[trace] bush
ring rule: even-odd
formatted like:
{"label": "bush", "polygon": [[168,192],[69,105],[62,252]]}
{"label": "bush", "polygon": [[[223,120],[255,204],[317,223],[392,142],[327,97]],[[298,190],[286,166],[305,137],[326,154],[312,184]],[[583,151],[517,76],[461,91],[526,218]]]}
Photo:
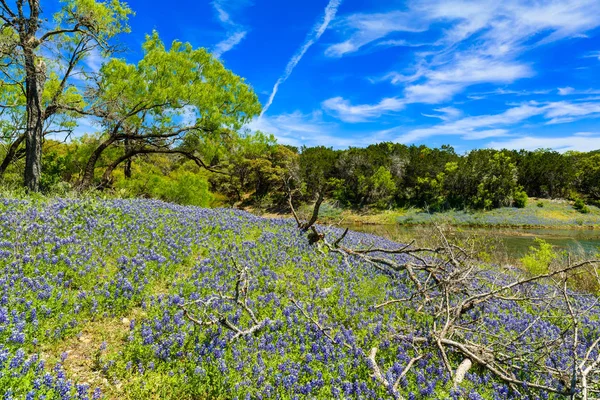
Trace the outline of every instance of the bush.
{"label": "bush", "polygon": [[515,207],[519,208],[523,208],[527,205],[528,197],[524,190],[519,190],[517,191],[516,191],[513,197],[513,202]]}
{"label": "bush", "polygon": [[537,203],[537,207],[542,208],[544,207],[544,203],[542,201],[538,201]]}
{"label": "bush", "polygon": [[133,197],[143,197],[156,198],[165,201],[185,205],[191,205],[203,207],[208,207],[213,200],[213,196],[210,192],[207,180],[201,174],[183,170],[176,170],[167,175],[152,173],[148,173],[142,177],[135,177],[131,179],[125,179],[118,181],[117,187],[122,190],[122,194]]}
{"label": "bush", "polygon": [[583,200],[579,198],[579,199],[576,200],[573,206],[573,208],[582,213],[586,214],[590,212],[590,211],[589,207],[585,204]]}
{"label": "bush", "polygon": [[527,271],[534,275],[548,273],[550,264],[559,256],[553,251],[552,245],[542,239],[536,238],[535,241],[538,247],[531,246],[528,253],[522,258],[520,260]]}

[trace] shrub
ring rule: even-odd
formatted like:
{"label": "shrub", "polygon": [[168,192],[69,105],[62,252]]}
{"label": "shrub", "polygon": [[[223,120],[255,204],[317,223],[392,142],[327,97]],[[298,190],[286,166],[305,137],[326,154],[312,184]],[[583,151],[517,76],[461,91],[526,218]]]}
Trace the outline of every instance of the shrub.
{"label": "shrub", "polygon": [[513,198],[514,206],[518,208],[523,208],[527,205],[528,197],[524,190],[517,190],[514,195]]}
{"label": "shrub", "polygon": [[125,179],[118,182],[117,187],[122,190],[126,196],[155,198],[184,205],[191,205],[203,207],[208,207],[213,200],[213,196],[210,192],[207,180],[201,174],[183,170],[176,170],[167,175],[152,173],[148,173],[142,178]]}
{"label": "shrub", "polygon": [[537,203],[537,207],[542,208],[544,207],[544,203],[542,201],[538,201]]}
{"label": "shrub", "polygon": [[542,239],[536,238],[535,241],[538,247],[530,246],[529,251],[523,258],[519,259],[527,271],[535,275],[547,273],[550,265],[558,256],[553,250],[552,245]]}
{"label": "shrub", "polygon": [[585,204],[583,200],[579,198],[580,199],[575,200],[573,207],[573,208],[582,213],[586,214],[590,212],[590,211],[589,207]]}

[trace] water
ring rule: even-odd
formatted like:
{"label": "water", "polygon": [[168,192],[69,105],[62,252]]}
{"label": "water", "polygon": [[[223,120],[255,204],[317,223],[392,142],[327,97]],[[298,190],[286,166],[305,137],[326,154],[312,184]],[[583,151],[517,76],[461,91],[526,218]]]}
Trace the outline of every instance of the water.
{"label": "water", "polygon": [[[493,238],[500,242],[509,259],[518,259],[528,252],[530,246],[535,246],[535,238],[540,238],[555,246],[556,250],[567,250],[572,253],[578,253],[585,252],[588,257],[600,252],[600,230],[537,229],[495,228],[461,228],[459,235],[476,236],[486,238]],[[352,230],[379,235],[400,242],[405,243],[414,239],[421,244],[433,235],[430,227],[394,225],[368,225],[350,224],[345,226]]]}

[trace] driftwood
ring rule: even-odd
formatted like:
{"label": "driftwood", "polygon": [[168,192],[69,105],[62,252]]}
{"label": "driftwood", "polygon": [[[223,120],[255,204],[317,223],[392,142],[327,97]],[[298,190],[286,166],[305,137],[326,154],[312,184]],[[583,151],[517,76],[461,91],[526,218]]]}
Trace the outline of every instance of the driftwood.
{"label": "driftwood", "polygon": [[[204,300],[198,300],[185,303],[179,305],[187,319],[197,326],[204,327],[215,325],[220,325],[224,328],[235,334],[229,339],[229,343],[234,342],[241,337],[251,335],[271,325],[272,321],[267,318],[260,320],[257,318],[256,314],[248,305],[249,272],[245,266],[241,267],[232,259],[232,261],[237,273],[237,277],[234,294],[230,296],[221,293]],[[236,325],[230,321],[226,315],[218,311],[217,303],[226,302],[238,308],[249,317],[252,325],[245,329]],[[188,309],[192,305],[200,305],[202,310],[202,318],[196,316]]]}
{"label": "driftwood", "polygon": [[[412,332],[394,337],[398,340],[408,340],[413,346],[417,356],[410,361],[396,381],[392,383],[386,378],[376,360],[377,348],[372,348],[368,353],[359,349],[374,378],[396,398],[402,398],[397,391],[399,380],[409,372],[414,363],[427,352],[437,351],[450,376],[455,387],[459,387],[468,371],[475,364],[491,373],[497,380],[505,382],[514,393],[524,396],[529,391],[542,391],[585,400],[595,398],[600,394],[600,337],[590,343],[584,343],[579,322],[600,306],[600,298],[596,298],[594,306],[584,309],[573,307],[575,294],[567,289],[568,277],[585,269],[593,271],[600,285],[600,260],[585,260],[574,263],[568,258],[566,265],[543,274],[529,275],[517,272],[502,279],[489,276],[470,252],[449,242],[441,228],[437,227],[439,246],[434,248],[420,248],[411,243],[394,249],[380,248],[353,249],[342,245],[349,230],[330,242],[315,224],[322,197],[316,202],[311,219],[308,223],[301,222],[293,206],[290,193],[289,206],[299,228],[304,232],[310,229],[309,242],[323,247],[342,256],[346,261],[351,257],[364,261],[394,279],[409,279],[414,285],[415,291],[406,298],[393,299],[372,306],[376,309],[402,304],[413,304],[417,311],[433,316],[435,321],[427,336],[415,336]],[[486,332],[482,318],[465,318],[471,310],[480,310],[485,314],[485,306],[493,301],[505,301],[528,304],[539,308],[540,315],[513,338]],[[522,337],[539,323],[543,313],[556,313],[558,304],[561,314],[561,326],[565,326],[558,338],[540,337],[528,345],[532,350],[514,350]],[[565,348],[571,349],[572,360],[570,367],[562,368],[549,364],[552,353]],[[293,301],[305,317],[311,320],[320,331],[333,341],[331,329],[320,325],[302,309],[298,303]],[[468,337],[467,332],[484,332],[485,342]],[[545,292],[536,295],[531,288],[538,284],[544,284]],[[544,378],[549,376],[563,384],[559,386],[548,385]],[[449,354],[460,355],[462,360],[458,365],[454,365]],[[527,374],[522,374],[522,365],[527,365]],[[581,357],[581,346],[587,346]],[[351,344],[341,343],[347,347]]]}

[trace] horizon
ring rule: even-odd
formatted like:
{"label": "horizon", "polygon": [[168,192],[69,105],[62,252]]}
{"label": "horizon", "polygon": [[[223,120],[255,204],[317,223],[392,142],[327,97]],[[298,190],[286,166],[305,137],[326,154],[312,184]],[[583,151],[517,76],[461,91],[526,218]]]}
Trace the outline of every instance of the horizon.
{"label": "horizon", "polygon": [[[279,143],[297,146],[362,147],[381,142],[392,142],[439,147],[445,143],[461,153],[478,148],[536,149],[547,148],[559,151],[600,149],[600,130],[597,126],[600,113],[600,4],[597,0],[543,1],[532,4],[527,1],[506,1],[499,5],[492,1],[393,1],[372,5],[350,0],[314,0],[297,4],[246,0],[193,2],[188,0],[179,1],[176,7],[160,7],[161,2],[128,1],[136,15],[130,18],[131,32],[118,38],[130,51],[122,55],[130,62],[139,61],[143,37],[155,29],[166,44],[176,39],[210,51],[235,73],[243,77],[254,88],[263,106],[263,113],[246,127],[275,135]],[[77,132],[88,132],[92,126],[88,121],[83,121]],[[89,68],[99,68],[101,58],[88,61]]]}

